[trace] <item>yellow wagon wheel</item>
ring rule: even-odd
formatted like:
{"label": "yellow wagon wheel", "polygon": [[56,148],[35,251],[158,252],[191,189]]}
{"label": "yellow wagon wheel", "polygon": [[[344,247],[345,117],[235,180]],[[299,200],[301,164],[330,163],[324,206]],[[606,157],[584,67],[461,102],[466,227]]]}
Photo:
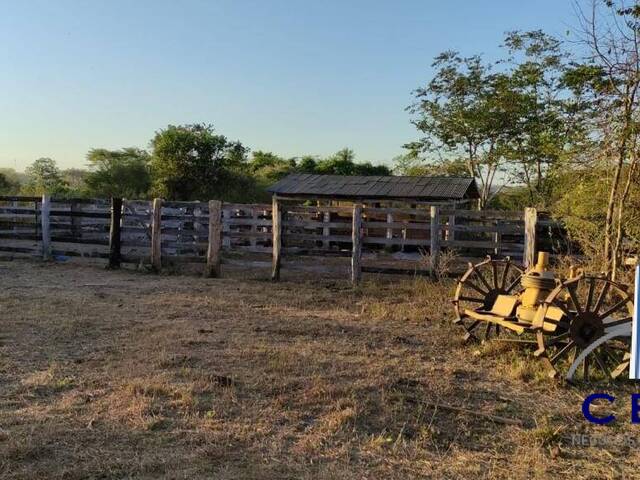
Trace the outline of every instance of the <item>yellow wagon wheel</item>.
{"label": "yellow wagon wheel", "polygon": [[[633,308],[633,301],[626,285],[615,282],[605,277],[581,275],[562,282],[550,293],[538,310],[535,323],[538,349],[534,354],[544,359],[550,369],[551,376],[568,371],[571,365],[581,352],[597,339],[613,329],[632,322]],[[575,380],[587,382],[607,380],[619,375],[629,348],[628,343],[622,339],[616,339],[605,343],[588,355],[581,364],[581,370],[574,375]]]}
{"label": "yellow wagon wheel", "polygon": [[523,268],[511,261],[509,257],[502,259],[493,259],[487,256],[487,259],[475,265],[471,264],[465,274],[459,279],[453,302],[456,316],[453,322],[463,328],[465,341],[472,339],[483,341],[500,335],[503,329],[497,324],[472,318],[465,312],[470,311],[490,311],[499,295],[517,295],[521,290],[520,280],[523,274]]}

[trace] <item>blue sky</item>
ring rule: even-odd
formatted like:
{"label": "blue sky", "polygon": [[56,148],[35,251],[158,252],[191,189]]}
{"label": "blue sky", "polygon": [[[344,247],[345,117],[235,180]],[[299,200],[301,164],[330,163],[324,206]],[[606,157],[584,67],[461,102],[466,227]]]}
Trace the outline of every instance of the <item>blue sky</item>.
{"label": "blue sky", "polygon": [[466,54],[483,53],[488,58],[495,58],[505,30],[541,28],[560,37],[575,24],[572,1],[461,0],[454,2],[424,0],[368,1],[225,1],[30,1],[0,0],[0,166],[22,169],[39,156],[53,157],[61,167],[84,166],[86,150],[94,147],[117,148],[132,146],[146,147],[154,132],[168,124],[204,122],[215,124],[217,131],[254,149],[270,151],[289,157],[307,154],[325,156],[347,146],[354,149],[358,160],[385,164],[402,152],[402,144],[418,137],[405,107],[412,102],[411,91],[430,79],[432,58],[443,50],[456,49]]}

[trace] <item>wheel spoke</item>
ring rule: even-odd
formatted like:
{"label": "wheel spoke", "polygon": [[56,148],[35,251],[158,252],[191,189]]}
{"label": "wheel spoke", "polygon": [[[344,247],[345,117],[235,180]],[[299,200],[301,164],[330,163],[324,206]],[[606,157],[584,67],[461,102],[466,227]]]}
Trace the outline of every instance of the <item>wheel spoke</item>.
{"label": "wheel spoke", "polygon": [[588,355],[584,358],[583,367],[583,379],[584,381],[588,381],[589,375],[589,367],[590,359]]}
{"label": "wheel spoke", "polygon": [[485,302],[485,300],[480,298],[465,296],[459,296],[458,299],[458,301],[466,301],[471,302],[484,304]]}
{"label": "wheel spoke", "polygon": [[570,311],[569,311],[564,303],[557,300],[557,298],[552,299],[552,304],[557,307],[561,309],[565,315],[571,319],[576,315]]}
{"label": "wheel spoke", "polygon": [[583,311],[579,301],[578,300],[576,292],[576,286],[575,284],[571,286],[567,286],[567,289],[569,293],[572,302],[575,308],[579,314],[583,313]]}
{"label": "wheel spoke", "polygon": [[498,275],[497,266],[496,262],[492,261],[491,263],[492,271],[492,275],[494,287],[494,289],[498,289]]}
{"label": "wheel spoke", "polygon": [[491,328],[493,324],[491,322],[487,322],[487,324],[485,328],[484,336],[485,340],[488,340],[490,336],[490,334]]}
{"label": "wheel spoke", "polygon": [[511,284],[506,288],[505,293],[508,294],[520,283],[520,276],[517,276],[515,280],[513,280]]}
{"label": "wheel spoke", "polygon": [[491,286],[490,286],[481,272],[477,269],[474,270],[476,274],[481,281],[482,283],[487,289],[489,291],[491,290]]}
{"label": "wheel spoke", "polygon": [[632,316],[628,316],[621,319],[616,320],[612,320],[608,322],[604,322],[604,325],[606,328],[618,326],[626,323],[630,323],[632,320]]}
{"label": "wheel spoke", "polygon": [[587,298],[587,302],[585,307],[585,311],[589,312],[593,301],[593,296],[595,288],[595,280],[593,277],[589,278],[589,288]]}
{"label": "wheel spoke", "polygon": [[611,371],[603,360],[600,356],[595,350],[593,354],[595,360],[599,367],[608,378],[611,378]]}
{"label": "wheel spoke", "polygon": [[470,287],[481,295],[487,295],[490,293],[487,291],[482,290],[479,286],[478,286],[470,280],[467,280],[464,284],[465,286]]}
{"label": "wheel spoke", "polygon": [[607,281],[606,281],[604,286],[598,298],[595,306],[593,312],[598,312],[601,306],[604,301],[611,284]]}
{"label": "wheel spoke", "polygon": [[550,361],[552,365],[556,363],[558,360],[560,358],[566,353],[574,347],[576,346],[575,342],[574,341],[570,341],[567,345],[562,348],[554,355],[550,358]]}
{"label": "wheel spoke", "polygon": [[625,298],[620,301],[600,315],[599,316],[600,319],[603,319],[607,317],[611,314],[615,312],[628,303],[628,299]]}
{"label": "wheel spoke", "polygon": [[554,337],[547,342],[545,342],[547,346],[552,346],[564,341],[569,337],[569,332],[566,332]]}
{"label": "wheel spoke", "polygon": [[469,327],[465,327],[465,329],[469,332],[473,331],[480,322],[481,324],[480,320],[475,320]]}
{"label": "wheel spoke", "polygon": [[508,259],[505,263],[505,264],[500,284],[500,289],[504,290],[506,283],[506,282],[508,275],[509,270],[511,266],[511,264],[509,260]]}

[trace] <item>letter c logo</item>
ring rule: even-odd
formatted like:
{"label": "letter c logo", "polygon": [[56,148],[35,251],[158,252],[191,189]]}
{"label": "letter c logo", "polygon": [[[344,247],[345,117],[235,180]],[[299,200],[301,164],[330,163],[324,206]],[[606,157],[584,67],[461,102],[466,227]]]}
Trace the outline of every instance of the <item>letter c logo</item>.
{"label": "letter c logo", "polygon": [[613,414],[605,417],[597,417],[591,414],[590,409],[592,402],[598,399],[604,399],[612,403],[615,401],[615,397],[604,393],[595,393],[586,397],[582,405],[582,412],[585,418],[592,423],[598,424],[602,425],[607,424],[615,420],[615,416]]}

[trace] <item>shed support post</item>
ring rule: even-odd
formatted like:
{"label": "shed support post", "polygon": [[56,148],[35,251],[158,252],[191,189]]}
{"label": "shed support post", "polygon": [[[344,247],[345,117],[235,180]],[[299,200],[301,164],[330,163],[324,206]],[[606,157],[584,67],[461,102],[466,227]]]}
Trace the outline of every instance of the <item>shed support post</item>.
{"label": "shed support post", "polygon": [[218,200],[210,200],[208,205],[209,211],[208,245],[207,256],[206,277],[216,277],[220,276],[220,252],[222,244],[222,235],[221,212],[222,202]]}
{"label": "shed support post", "polygon": [[356,203],[353,208],[352,227],[352,248],[351,271],[351,281],[353,285],[357,285],[360,281],[362,272],[361,267],[362,243],[362,205]]}
{"label": "shed support post", "polygon": [[435,277],[438,267],[440,248],[440,210],[438,206],[430,206],[430,265],[431,275]]}
{"label": "shed support post", "polygon": [[45,261],[51,259],[51,242],[50,219],[51,199],[48,194],[43,194],[41,206],[41,227],[42,249],[42,256]]}
{"label": "shed support post", "polygon": [[121,263],[121,230],[122,208],[122,198],[111,197],[111,213],[109,239],[109,259],[108,268],[113,269],[119,268]]}
{"label": "shed support post", "polygon": [[448,216],[448,227],[446,233],[446,240],[449,241],[455,241],[455,232],[456,220],[456,216],[452,214]]}
{"label": "shed support post", "polygon": [[[393,227],[392,229],[391,227],[386,229],[386,239],[392,239],[393,237]],[[394,218],[392,213],[387,213],[386,218],[386,222],[388,223],[392,223],[394,222]]]}
{"label": "shed support post", "polygon": [[161,222],[162,200],[161,198],[154,198],[153,203],[151,229],[151,263],[152,267],[156,272],[160,272],[162,267],[161,248]]}
{"label": "shed support post", "polygon": [[274,194],[272,201],[272,276],[271,274],[272,281],[278,281],[280,278],[281,258],[282,240],[282,213],[280,209],[280,204],[277,197]]}
{"label": "shed support post", "polygon": [[525,241],[523,259],[525,268],[531,268],[535,263],[536,238],[537,210],[534,208],[525,208],[524,217],[524,243]]}

